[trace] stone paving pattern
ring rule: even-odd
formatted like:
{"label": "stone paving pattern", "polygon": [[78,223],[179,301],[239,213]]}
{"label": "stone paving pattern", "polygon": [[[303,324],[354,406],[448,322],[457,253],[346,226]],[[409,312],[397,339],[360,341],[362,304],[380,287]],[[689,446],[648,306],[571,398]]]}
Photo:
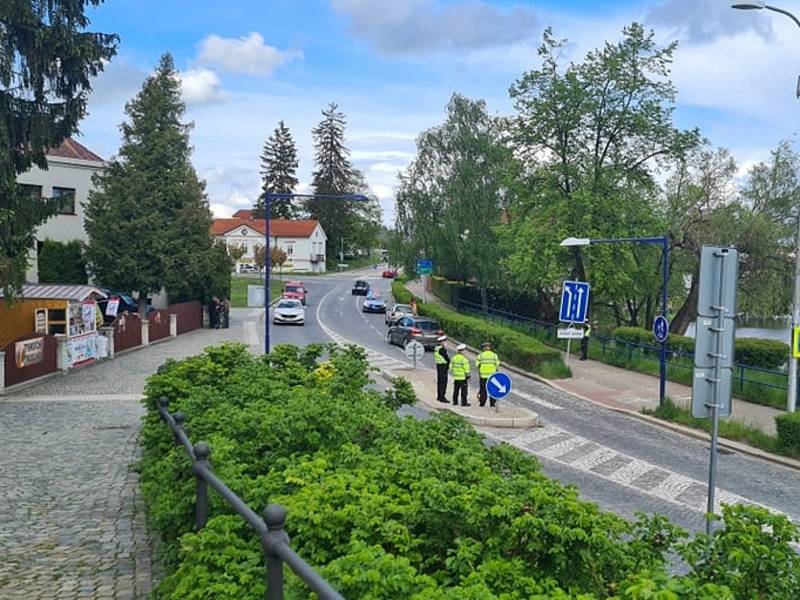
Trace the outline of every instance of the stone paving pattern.
{"label": "stone paving pattern", "polygon": [[227,340],[246,340],[247,323],[258,319],[257,311],[235,311],[230,329],[197,331],[137,351],[126,353],[106,362],[45,381],[0,399],[0,600],[112,599],[119,600],[147,598],[159,574],[153,546],[146,529],[145,509],[138,491],[138,476],[134,469],[138,456],[138,430],[144,410],[140,401],[146,378],[168,358],[180,358],[201,352],[204,347]]}

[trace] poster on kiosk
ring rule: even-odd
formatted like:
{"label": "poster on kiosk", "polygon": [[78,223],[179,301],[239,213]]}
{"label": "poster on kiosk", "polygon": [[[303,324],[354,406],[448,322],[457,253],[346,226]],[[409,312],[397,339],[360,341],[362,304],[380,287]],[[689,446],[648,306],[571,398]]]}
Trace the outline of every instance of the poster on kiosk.
{"label": "poster on kiosk", "polygon": [[96,319],[97,309],[95,300],[87,300],[82,302],[70,302],[68,313],[68,330],[67,351],[70,367],[93,361],[97,358],[97,324]]}

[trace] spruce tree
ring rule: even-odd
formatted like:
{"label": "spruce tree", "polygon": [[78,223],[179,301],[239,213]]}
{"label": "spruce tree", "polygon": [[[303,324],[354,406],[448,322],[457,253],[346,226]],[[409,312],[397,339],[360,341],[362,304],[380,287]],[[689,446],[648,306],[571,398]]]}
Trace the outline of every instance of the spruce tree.
{"label": "spruce tree", "polygon": [[78,124],[85,114],[92,78],[102,70],[104,62],[115,56],[118,39],[116,35],[87,32],[89,21],[85,14],[86,5],[99,5],[103,0],[1,0],[0,5],[0,286],[8,302],[24,281],[28,255],[34,244],[34,230],[57,211],[57,204],[47,199],[32,198],[22,193],[16,182],[17,175],[27,171],[34,165],[47,169],[46,150],[57,147],[77,130]]}
{"label": "spruce tree", "polygon": [[[259,214],[263,214],[266,193],[293,193],[298,183],[296,175],[298,163],[296,146],[289,129],[282,119],[264,145],[262,156],[262,192],[255,207]],[[289,219],[295,218],[297,212],[291,198],[274,200],[271,203],[271,217]]]}
{"label": "spruce tree", "polygon": [[117,156],[96,180],[97,190],[91,194],[86,211],[86,228],[90,238],[87,255],[92,273],[104,286],[139,294],[140,310],[144,310],[145,297],[166,287],[171,301],[207,299],[212,295],[228,295],[212,283],[213,272],[222,269],[229,273],[230,259],[215,249],[210,234],[211,217],[204,189],[190,161],[189,132],[192,124],[182,122],[185,110],[181,97],[179,80],[171,56],[165,53],[153,75],[147,79],[138,95],[125,108],[131,122],[122,124],[123,143]]}

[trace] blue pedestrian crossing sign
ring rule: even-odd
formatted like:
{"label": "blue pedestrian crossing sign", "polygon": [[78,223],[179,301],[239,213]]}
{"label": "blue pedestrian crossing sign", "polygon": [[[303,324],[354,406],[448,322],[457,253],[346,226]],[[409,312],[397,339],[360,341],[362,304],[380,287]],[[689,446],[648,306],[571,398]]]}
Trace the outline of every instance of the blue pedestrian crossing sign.
{"label": "blue pedestrian crossing sign", "polygon": [[564,281],[562,291],[560,310],[560,321],[570,323],[584,323],[586,319],[587,315],[590,287],[589,283],[577,281]]}
{"label": "blue pedestrian crossing sign", "polygon": [[510,393],[512,385],[511,383],[511,379],[507,374],[500,372],[496,372],[489,377],[487,381],[487,391],[490,396],[495,399],[501,399]]}
{"label": "blue pedestrian crossing sign", "polygon": [[667,320],[663,315],[659,315],[654,321],[653,326],[653,332],[657,342],[662,343],[666,341],[669,333],[669,324]]}

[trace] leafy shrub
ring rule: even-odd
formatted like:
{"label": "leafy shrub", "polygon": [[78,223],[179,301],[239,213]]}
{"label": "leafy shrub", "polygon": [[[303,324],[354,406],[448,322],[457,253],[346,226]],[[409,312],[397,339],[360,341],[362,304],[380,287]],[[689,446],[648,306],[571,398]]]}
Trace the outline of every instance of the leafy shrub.
{"label": "leafy shrub", "polygon": [[64,243],[46,239],[43,243],[38,256],[38,275],[40,283],[65,284],[87,284],[86,262],[83,255],[83,247],[81,242],[76,240]]}
{"label": "leafy shrub", "polygon": [[[786,362],[789,352],[789,347],[786,343],[775,340],[752,338],[737,338],[735,344],[735,359],[737,364],[769,369],[776,369],[780,367]],[[657,346],[653,333],[646,329],[635,327],[617,327],[611,334],[614,339],[644,345]],[[695,339],[690,337],[670,334],[666,345],[671,351],[686,354],[693,354]]]}
{"label": "leafy shrub", "polygon": [[402,377],[396,377],[392,379],[392,389],[386,391],[384,395],[384,402],[390,408],[396,410],[405,405],[414,405],[418,400],[412,384]]}
{"label": "leafy shrub", "polygon": [[778,438],[783,449],[793,453],[800,454],[800,413],[795,412],[793,413],[786,413],[776,416],[776,426]]}
{"label": "leafy shrub", "polygon": [[[448,335],[475,347],[484,342],[490,342],[503,361],[526,370],[539,373],[544,369],[551,375],[556,373],[562,376],[568,376],[569,372],[565,365],[558,350],[546,346],[539,341],[512,328],[487,322],[482,319],[462,314],[435,304],[424,304],[418,299],[420,313],[437,320]],[[405,287],[403,280],[395,280],[392,285],[393,294],[398,303],[409,303],[413,296]]]}
{"label": "leafy shrub", "polygon": [[[437,414],[424,421],[399,417],[377,392],[365,388],[369,368],[360,349],[331,350],[321,377],[318,348],[308,354],[289,346],[279,346],[269,357],[250,356],[242,345],[224,345],[180,362],[171,361],[148,381],[142,437],[141,488],[147,504],[150,524],[163,538],[166,575],[159,584],[155,597],[174,600],[209,598],[247,600],[264,597],[264,566],[258,539],[215,492],[209,492],[211,519],[201,532],[192,532],[194,483],[189,462],[157,415],[153,399],[171,389],[170,411],[184,410],[190,439],[208,441],[213,451],[209,459],[218,476],[258,512],[274,501],[288,508],[287,531],[297,552],[318,569],[345,597],[364,599],[484,600],[526,598],[543,600],[654,599],[725,600],[758,597],[781,599],[797,598],[796,569],[788,542],[798,535],[790,521],[746,506],[726,516],[726,525],[735,535],[714,534],[706,551],[661,517],[640,517],[633,524],[580,499],[575,487],[564,487],[543,475],[535,458],[505,444],[487,448],[480,435],[453,414]],[[694,568],[684,576],[669,576],[667,556],[682,552]],[[311,597],[307,587],[290,575],[285,596],[291,599]],[[769,525],[770,533],[755,531],[759,525]],[[702,552],[719,562],[707,563]]]}

